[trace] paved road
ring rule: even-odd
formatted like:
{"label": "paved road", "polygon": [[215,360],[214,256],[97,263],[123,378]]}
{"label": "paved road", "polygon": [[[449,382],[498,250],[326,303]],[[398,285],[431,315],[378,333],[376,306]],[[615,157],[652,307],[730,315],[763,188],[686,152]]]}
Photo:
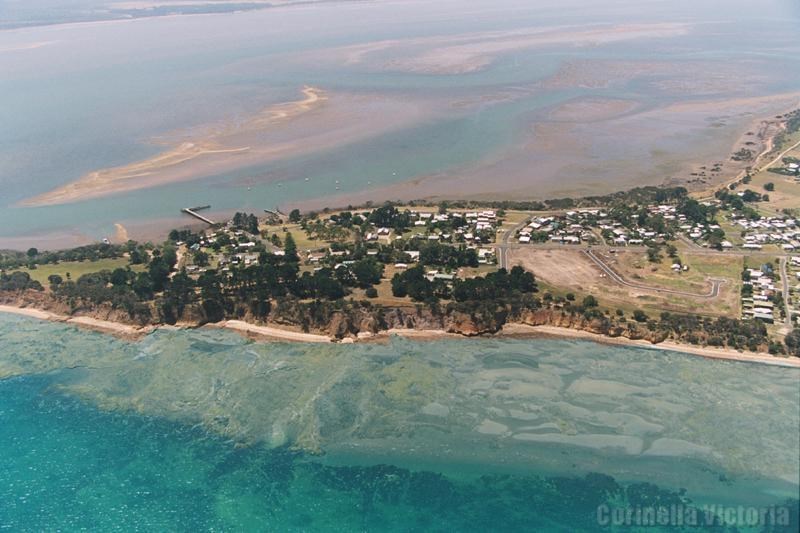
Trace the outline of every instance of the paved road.
{"label": "paved road", "polygon": [[499,244],[496,247],[499,266],[502,268],[508,268],[507,249],[515,245],[509,242],[510,238],[516,235],[516,232],[520,230],[528,224],[527,219],[504,233]]}
{"label": "paved road", "polygon": [[785,316],[784,326],[787,328],[787,332],[792,330],[793,324],[791,319],[791,315],[789,301],[789,281],[787,273],[787,261],[786,257],[780,257],[780,273],[782,281],[782,290],[784,301],[786,318]]}
{"label": "paved road", "polygon": [[698,250],[707,251],[708,249],[701,246],[683,234],[679,234],[676,239],[682,242],[691,250]]}
{"label": "paved road", "polygon": [[672,289],[663,288],[659,288],[625,280],[625,279],[604,262],[603,260],[596,256],[593,250],[588,249],[583,252],[612,279],[616,282],[622,285],[633,288],[661,293],[665,293],[691,297],[708,298],[716,298],[719,294],[720,286],[725,280],[710,278],[712,286],[709,292],[705,294],[700,294]]}

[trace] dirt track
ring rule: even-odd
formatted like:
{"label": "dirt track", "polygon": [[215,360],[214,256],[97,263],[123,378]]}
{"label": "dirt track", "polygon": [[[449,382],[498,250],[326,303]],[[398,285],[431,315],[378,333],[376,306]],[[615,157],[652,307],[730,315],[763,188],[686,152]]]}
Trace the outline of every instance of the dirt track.
{"label": "dirt track", "polygon": [[694,291],[689,286],[685,291],[644,281],[638,283],[619,275],[615,276],[608,273],[582,249],[541,249],[527,247],[507,249],[509,266],[520,264],[547,285],[578,293],[593,294],[610,305],[628,305],[649,307],[653,309],[668,310],[679,312],[696,312],[701,307],[711,314],[736,315],[736,310],[722,306],[717,309],[713,302],[722,302],[719,281],[711,282],[708,287]]}

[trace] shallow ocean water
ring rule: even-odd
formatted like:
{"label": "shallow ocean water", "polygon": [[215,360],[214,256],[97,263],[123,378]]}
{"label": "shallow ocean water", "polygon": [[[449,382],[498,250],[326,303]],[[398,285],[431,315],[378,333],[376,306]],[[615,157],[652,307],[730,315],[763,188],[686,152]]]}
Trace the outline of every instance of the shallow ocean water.
{"label": "shallow ocean water", "polygon": [[[396,339],[385,345],[327,346],[251,342],[222,330],[160,331],[135,344],[62,325],[2,315],[0,324],[0,436],[0,528],[11,530],[286,530],[599,531],[598,506],[645,508],[663,506],[702,510],[708,505],[788,508],[795,522],[774,531],[791,531],[797,524],[798,423],[800,416],[797,370],[714,361],[678,354],[551,340],[480,340],[417,342]],[[762,531],[761,527],[739,527],[740,531]]]}
{"label": "shallow ocean water", "polygon": [[[437,2],[335,2],[234,13],[22,28],[0,32],[0,186],[0,242],[23,249],[85,242],[114,236],[116,222],[128,227],[132,236],[152,237],[156,230],[188,221],[179,214],[181,207],[210,204],[218,214],[242,208],[255,212],[293,205],[335,206],[374,200],[453,195],[535,199],[611,192],[638,185],[663,183],[669,176],[688,177],[688,166],[726,158],[732,145],[752,122],[786,110],[797,101],[797,3],[793,0],[717,2],[606,0],[602,2],[504,0],[495,2],[446,0]],[[411,122],[348,140],[348,112],[340,122],[343,141],[334,147],[305,142],[310,132],[333,125],[302,121],[294,141],[311,147],[259,164],[197,170],[192,179],[70,204],[20,208],[19,202],[76,180],[90,172],[146,159],[172,145],[162,143],[251,117],[271,104],[297,100],[304,85],[318,86],[335,97],[352,94],[408,106],[420,115]],[[425,70],[429,58],[459,59],[462,42],[494,46],[497,35],[509,47],[488,55],[489,63],[474,71]],[[545,29],[584,32],[612,28],[598,39],[519,48],[507,44],[509,37]],[[612,103],[599,117],[578,115],[566,120],[554,118],[565,106],[586,101]],[[641,25],[653,31],[646,37],[614,40],[615,33]],[[660,37],[661,25],[687,29]],[[613,101],[632,105],[629,111],[614,112]],[[410,69],[397,68],[415,57]]]}

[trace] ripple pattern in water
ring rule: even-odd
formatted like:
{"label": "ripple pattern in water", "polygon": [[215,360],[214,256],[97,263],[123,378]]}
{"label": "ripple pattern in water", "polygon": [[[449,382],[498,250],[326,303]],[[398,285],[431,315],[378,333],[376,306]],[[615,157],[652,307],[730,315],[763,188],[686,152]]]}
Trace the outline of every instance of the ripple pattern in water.
{"label": "ripple pattern in water", "polygon": [[223,331],[160,331],[135,344],[61,325],[2,315],[0,327],[0,448],[5,459],[0,467],[0,527],[17,529],[274,530],[564,530],[594,530],[596,506],[604,502],[678,502],[771,505],[797,499],[798,374],[796,370],[713,361],[677,354],[564,341],[480,340],[421,342],[394,340],[386,345],[328,346],[251,342]]}

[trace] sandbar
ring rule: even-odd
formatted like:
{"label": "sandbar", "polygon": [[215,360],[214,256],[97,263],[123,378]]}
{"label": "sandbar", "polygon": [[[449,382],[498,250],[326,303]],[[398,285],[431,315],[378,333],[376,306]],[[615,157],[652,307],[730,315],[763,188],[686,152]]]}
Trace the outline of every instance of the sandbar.
{"label": "sandbar", "polygon": [[[396,98],[364,94],[344,94],[332,95],[318,88],[305,86],[302,99],[271,105],[244,120],[195,127],[194,131],[209,132],[198,135],[176,136],[174,144],[152,157],[120,166],[93,171],[70,183],[20,202],[19,206],[45,206],[86,200],[113,194],[217,175],[243,168],[252,167],[290,157],[321,152],[350,143],[357,142],[394,129],[408,126],[430,116],[418,103]],[[382,121],[375,121],[374,116],[382,116]]]}

